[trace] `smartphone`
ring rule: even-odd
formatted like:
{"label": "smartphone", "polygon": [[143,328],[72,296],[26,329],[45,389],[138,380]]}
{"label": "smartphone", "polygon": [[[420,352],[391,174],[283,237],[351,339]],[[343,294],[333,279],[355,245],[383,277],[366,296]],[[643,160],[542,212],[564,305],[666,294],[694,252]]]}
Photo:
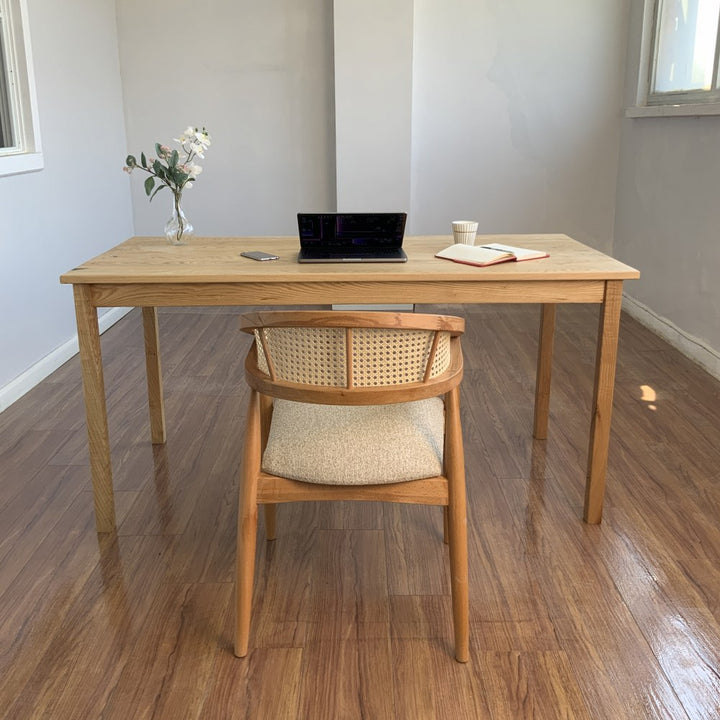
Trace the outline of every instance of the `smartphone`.
{"label": "smartphone", "polygon": [[241,252],[241,256],[250,258],[254,260],[261,261],[274,260],[279,259],[279,256],[272,254],[260,251],[249,251],[245,252]]}

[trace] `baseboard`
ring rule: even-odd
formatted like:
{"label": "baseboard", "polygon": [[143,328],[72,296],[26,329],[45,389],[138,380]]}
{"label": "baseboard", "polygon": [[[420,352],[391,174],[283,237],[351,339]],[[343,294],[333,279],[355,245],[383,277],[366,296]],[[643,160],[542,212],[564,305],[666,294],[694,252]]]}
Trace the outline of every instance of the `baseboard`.
{"label": "baseboard", "polygon": [[[0,413],[38,384],[78,352],[78,338],[75,334],[72,338],[33,365],[19,376],[0,389]],[[133,308],[112,308],[101,316],[98,321],[100,333],[104,332],[128,313]]]}
{"label": "baseboard", "polygon": [[715,378],[720,379],[720,353],[700,340],[682,330],[669,320],[654,313],[649,307],[627,295],[624,295],[623,309],[636,320],[649,329],[656,333],[684,355],[698,364]]}

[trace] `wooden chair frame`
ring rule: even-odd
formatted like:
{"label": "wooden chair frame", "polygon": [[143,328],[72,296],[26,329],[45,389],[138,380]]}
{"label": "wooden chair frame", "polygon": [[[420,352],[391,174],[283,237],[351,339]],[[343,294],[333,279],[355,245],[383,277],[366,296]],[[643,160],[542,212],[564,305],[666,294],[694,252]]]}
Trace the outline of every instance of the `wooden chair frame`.
{"label": "wooden chair frame", "polygon": [[[258,504],[264,504],[267,540],[275,539],[275,511],[277,502],[336,500],[385,501],[443,506],[445,540],[449,545],[456,660],[466,663],[469,658],[469,618],[465,474],[459,404],[459,385],[464,371],[459,338],[464,329],[464,319],[451,316],[376,312],[297,311],[273,311],[245,314],[241,319],[241,330],[254,334],[256,330],[274,327],[323,327],[344,328],[349,338],[355,328],[388,328],[435,331],[435,335],[423,380],[419,382],[375,387],[355,387],[352,383],[352,352],[347,352],[347,387],[337,387],[291,383],[273,377],[272,357],[268,348],[263,348],[270,373],[259,369],[256,341],[247,356],[245,367],[246,379],[251,388],[240,480],[236,566],[236,604],[235,655],[243,658],[248,651],[256,547]],[[334,405],[375,405],[413,401],[443,395],[445,404],[443,474],[436,477],[378,485],[324,485],[299,481],[265,473],[260,468],[271,422],[273,398]],[[439,376],[429,377],[440,332],[450,333],[450,366]]]}

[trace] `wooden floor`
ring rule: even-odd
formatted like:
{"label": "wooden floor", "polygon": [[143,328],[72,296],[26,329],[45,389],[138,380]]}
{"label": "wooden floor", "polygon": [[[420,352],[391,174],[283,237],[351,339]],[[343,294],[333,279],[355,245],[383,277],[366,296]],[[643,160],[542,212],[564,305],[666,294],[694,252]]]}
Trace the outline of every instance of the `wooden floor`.
{"label": "wooden floor", "polygon": [[283,506],[278,510],[278,540],[260,543],[250,655],[241,661],[231,651],[234,546],[237,480],[246,393],[240,365],[248,340],[236,331],[238,309],[160,311],[169,442],[153,448],[148,439],[140,315],[135,310],[103,336],[119,532],[99,537],[94,531],[78,359],[73,359],[0,416],[0,716],[14,719],[122,718],[324,718],[467,718],[720,719],[720,384],[631,319],[623,316],[604,523],[588,527],[581,519],[598,308],[559,307],[549,440],[531,440],[538,307],[481,306],[467,309],[463,411],[470,509],[471,662],[462,666],[453,660],[448,563],[440,509],[368,504]]}

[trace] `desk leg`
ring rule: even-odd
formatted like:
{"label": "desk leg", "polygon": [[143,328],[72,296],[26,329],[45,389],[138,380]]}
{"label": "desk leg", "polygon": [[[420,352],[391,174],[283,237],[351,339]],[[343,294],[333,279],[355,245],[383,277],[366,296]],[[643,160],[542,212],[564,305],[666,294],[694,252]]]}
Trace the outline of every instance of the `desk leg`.
{"label": "desk leg", "polygon": [[590,524],[599,524],[601,520],[605,487],[613,397],[622,296],[622,281],[607,281],[605,285],[605,296],[601,309],[598,332],[594,390],[584,510],[584,520]]}
{"label": "desk leg", "polygon": [[164,443],[166,438],[165,421],[159,342],[157,311],[156,307],[142,307],[146,364],[146,369],[151,435],[151,443],[160,444]]}
{"label": "desk leg", "polygon": [[97,311],[91,301],[91,287],[83,284],[73,285],[86,414],[90,467],[94,501],[96,528],[97,532],[112,532],[116,526],[112,480],[108,426]]}
{"label": "desk leg", "polygon": [[556,304],[544,303],[541,309],[541,316],[537,363],[534,419],[533,436],[537,439],[543,439],[547,438],[549,411],[552,357],[556,312]]}

